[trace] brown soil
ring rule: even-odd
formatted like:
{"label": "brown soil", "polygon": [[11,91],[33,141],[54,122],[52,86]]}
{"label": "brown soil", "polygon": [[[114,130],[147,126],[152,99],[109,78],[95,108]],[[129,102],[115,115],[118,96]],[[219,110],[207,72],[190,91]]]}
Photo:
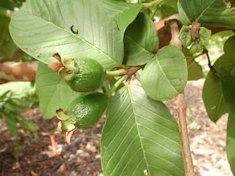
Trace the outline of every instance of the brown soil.
{"label": "brown soil", "polygon": [[201,80],[195,81],[189,83],[186,89],[186,99],[188,106],[188,116],[189,132],[191,144],[191,149],[193,158],[193,162],[198,176],[232,176],[229,165],[227,159],[225,148],[226,142],[226,136],[227,118],[228,117],[224,116],[215,123],[210,120],[207,115],[202,99],[202,88],[205,80]]}
{"label": "brown soil", "polygon": [[[4,124],[0,120],[0,132],[1,136],[0,141],[0,175],[3,176],[59,176],[102,176],[101,170],[99,150],[99,142],[101,130],[104,123],[104,120],[93,129],[81,132],[76,132],[73,137],[72,144],[68,145],[65,143],[64,136],[56,130],[58,121],[56,119],[48,120],[43,120],[37,108],[26,112],[25,115],[36,122],[39,127],[39,135],[36,141],[25,134],[23,130],[20,130],[19,139],[16,141],[10,136]],[[198,176],[232,176],[226,159],[225,148],[226,126],[227,121],[226,117],[221,118],[216,124],[210,121],[206,114],[204,106],[201,97],[201,89],[203,84],[203,80],[189,83],[186,90],[186,99],[189,107],[188,116],[189,131],[194,165]],[[50,136],[54,135],[58,144],[57,149],[61,154],[57,157],[52,151],[50,137]]]}
{"label": "brown soil", "polygon": [[[29,176],[48,176],[52,175],[59,176],[78,176],[98,176],[101,171],[99,149],[99,141],[101,130],[101,124],[98,124],[94,129],[82,132],[75,132],[73,137],[77,137],[76,139],[72,138],[72,142],[70,145],[66,144],[64,137],[57,129],[57,119],[47,120],[43,120],[40,115],[38,109],[26,112],[26,116],[35,121],[39,127],[39,135],[36,141],[32,139],[33,138],[28,136],[22,131],[20,131],[19,140],[15,141],[10,137],[6,128],[0,126],[1,131],[0,146],[0,175],[5,176]],[[57,149],[60,153],[59,157],[54,155],[50,140],[51,135],[55,136],[57,143]],[[16,146],[21,147],[16,154]]]}

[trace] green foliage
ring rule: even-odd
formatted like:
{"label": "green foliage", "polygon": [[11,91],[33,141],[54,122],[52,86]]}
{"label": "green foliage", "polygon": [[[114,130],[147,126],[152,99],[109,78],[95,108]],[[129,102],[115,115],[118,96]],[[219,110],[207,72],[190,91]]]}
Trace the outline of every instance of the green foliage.
{"label": "green foliage", "polygon": [[171,15],[176,14],[178,12],[177,5],[177,0],[164,0],[158,7],[158,9],[161,15],[161,17],[167,17]]}
{"label": "green foliage", "polygon": [[[205,27],[217,26],[235,29],[235,15],[223,0],[206,0],[202,1],[194,0],[164,0],[139,0],[137,4],[129,0],[34,0],[27,0],[11,19],[10,26],[10,33],[17,46],[32,57],[42,62],[39,66],[36,82],[37,92],[40,102],[40,109],[44,118],[52,118],[55,114],[62,122],[62,129],[71,132],[75,126],[85,129],[96,124],[106,108],[106,101],[96,103],[95,95],[109,96],[110,100],[107,109],[107,121],[102,133],[101,146],[101,157],[104,176],[137,175],[152,176],[156,175],[179,176],[184,175],[183,162],[177,123],[163,103],[159,102],[171,99],[182,93],[188,80],[195,80],[204,77],[202,70],[207,67],[199,65],[195,58],[208,50],[211,39],[211,30]],[[225,44],[224,49],[225,54],[218,59],[213,66],[209,65],[210,69],[203,90],[203,98],[210,120],[217,121],[224,113],[229,113],[227,148],[228,157],[233,173],[235,166],[234,140],[235,78],[235,37],[231,37]],[[162,47],[152,19],[158,17],[167,17],[179,11],[180,21],[183,26],[180,33],[180,39],[183,45],[183,52],[175,46],[171,45]],[[84,70],[69,66],[72,57],[85,62],[90,58],[96,61],[103,67],[107,75],[100,80],[97,73],[79,80],[78,83],[86,87],[90,81],[99,85],[94,89],[84,91],[83,95],[74,88],[76,82],[72,81],[67,84],[64,79],[69,80],[72,76],[79,77]],[[31,125],[22,120],[16,119],[17,115],[9,111],[8,126],[12,134],[16,134],[16,123],[21,123],[25,128],[34,129]],[[3,32],[0,36],[0,40],[9,34],[7,27],[9,23],[9,17],[3,16],[1,22]],[[92,106],[95,111],[90,111],[88,121],[79,116]],[[131,80],[136,78],[141,80],[138,86],[134,85]],[[61,61],[52,57],[56,52],[61,56]],[[52,70],[48,68],[47,64],[59,67]],[[90,96],[92,101],[83,102],[86,96]],[[85,70],[94,71],[93,65]],[[234,35],[231,31],[224,36]],[[160,35],[167,31],[162,28]],[[195,30],[195,24],[199,24],[199,28]],[[223,45],[223,40],[218,45]],[[74,113],[79,114],[75,118]],[[169,20],[175,17],[170,16]]]}
{"label": "green foliage", "polygon": [[30,82],[17,81],[15,82],[10,82],[2,84],[0,84],[0,96],[6,95],[6,94],[10,95],[11,98],[16,99],[18,103],[17,104],[21,106],[23,108],[27,108],[34,107],[36,104],[37,106],[37,99],[35,93],[35,89],[34,85]]}
{"label": "green foliage", "polygon": [[26,120],[21,114],[22,109],[29,108],[30,108],[36,105],[37,103],[35,95],[35,90],[31,83],[27,82],[8,82],[10,83],[1,84],[0,87],[0,118],[3,118],[6,122],[9,131],[12,136],[17,137],[17,133],[18,125],[19,123],[20,127],[26,130],[26,132],[30,132],[35,137],[37,137],[37,125],[30,120]]}
{"label": "green foliage", "polygon": [[206,79],[203,89],[203,99],[208,115],[211,119],[212,121],[216,122],[221,116],[227,112],[227,109],[223,95],[221,82],[219,78],[211,71],[210,71],[207,76]]}
{"label": "green foliage", "polygon": [[185,57],[181,51],[176,47],[171,45],[169,45],[159,50],[157,54],[152,61],[149,62],[146,66],[142,74],[141,80],[142,80],[143,87],[147,94],[148,95],[155,100],[163,101],[166,100],[170,99],[182,92],[186,84],[187,80],[187,67]]}
{"label": "green foliage", "polygon": [[153,101],[146,96],[144,91],[140,86],[132,85],[126,85],[118,91],[114,97],[110,101],[107,114],[107,121],[102,134],[101,145],[101,157],[104,175],[120,176],[129,175],[141,176],[144,175],[165,175],[180,176],[184,175],[184,171],[180,143],[178,127],[176,122],[167,109],[161,102]]}
{"label": "green foliage", "polygon": [[[73,0],[65,1],[54,0],[50,1],[44,0],[28,0],[21,9],[12,19],[10,26],[11,35],[16,44],[24,51],[35,58],[47,64],[54,61],[52,54],[58,52],[63,58],[73,58],[86,57],[93,58],[99,62],[104,68],[112,68],[122,63],[124,51],[123,37],[125,30],[130,23],[134,20],[141,8],[141,5],[128,4],[119,2],[115,2],[107,0],[99,0],[95,1],[91,0],[81,0],[77,1]],[[74,34],[71,30],[71,26],[78,30],[78,34]]]}
{"label": "green foliage", "polygon": [[208,44],[211,36],[211,31],[209,30],[204,27],[200,27],[197,35],[198,35],[197,38],[193,39],[192,36],[194,32],[193,29],[192,31],[193,26],[188,26],[184,25],[181,29],[180,34],[180,38],[182,42],[182,45],[190,51],[190,53],[195,54],[201,54],[205,48]]}
{"label": "green foliage", "polygon": [[[215,63],[213,66],[213,68],[208,74],[203,90],[203,99],[209,116],[213,121],[217,121],[224,113],[228,112],[227,104],[231,105],[235,102],[234,95],[235,90],[234,85],[234,78],[235,74],[233,72],[235,65],[235,61],[234,57],[235,53],[235,37],[233,36],[225,43],[224,50],[225,54],[220,57]],[[226,99],[225,101],[225,97],[226,95]]]}
{"label": "green foliage", "polygon": [[195,60],[194,55],[190,53],[188,49],[183,48],[183,52],[186,58],[187,64],[188,76],[188,80],[197,80],[204,77],[203,71],[202,70],[202,66],[196,61]]}
{"label": "green foliage", "polygon": [[201,1],[195,0],[179,0],[178,3],[178,8],[181,22],[186,25],[190,25],[193,22],[198,22],[206,26],[218,26],[230,28],[235,29],[235,22],[234,24],[235,19],[235,15],[232,11],[232,9],[227,8],[226,4],[225,4],[224,0],[205,0]]}
{"label": "green foliage", "polygon": [[226,146],[228,157],[233,173],[235,173],[235,165],[234,154],[233,148],[235,144],[234,141],[235,138],[234,133],[234,125],[235,93],[235,57],[234,59],[235,51],[235,36],[233,36],[227,40],[225,44],[224,49],[225,54],[220,57],[215,63],[212,70],[209,73],[206,80],[203,90],[203,99],[209,116],[213,121],[217,121],[224,113],[228,113],[229,117],[227,129],[227,146]]}
{"label": "green foliage", "polygon": [[105,76],[106,73],[103,67],[96,61],[92,59],[88,58],[76,58],[74,59],[70,59],[65,61],[64,63],[64,67],[63,69],[59,71],[60,76],[63,78],[74,91],[83,92],[95,91],[96,90],[102,86]]}
{"label": "green foliage", "polygon": [[10,18],[7,16],[3,14],[0,14],[0,23],[1,21],[0,29],[1,31],[0,36],[0,40],[2,43],[5,39],[7,34],[8,35],[9,33],[8,26],[10,22]]}
{"label": "green foliage", "polygon": [[5,9],[14,10],[14,5],[8,0],[0,0],[0,7]]}
{"label": "green foliage", "polygon": [[40,104],[40,108],[42,115],[46,118],[50,118],[54,117],[56,108],[57,109],[67,109],[69,103],[75,99],[80,96],[80,93],[73,91],[63,79],[55,72],[51,70],[44,64],[40,64],[38,69],[36,83],[36,90],[39,97]]}
{"label": "green foliage", "polygon": [[235,1],[233,0],[229,0],[233,8],[234,6],[235,8]]}
{"label": "green foliage", "polygon": [[15,7],[20,7],[25,0],[0,0],[0,8],[11,10],[14,10]]}
{"label": "green foliage", "polygon": [[125,47],[125,62],[123,62],[127,65],[133,66],[146,64],[147,62],[153,58],[158,48],[158,39],[156,30],[154,28],[154,24],[153,22],[147,13],[140,13],[132,24],[128,27],[126,32],[125,35],[125,41],[124,39]]}
{"label": "green foliage", "polygon": [[235,132],[235,110],[234,112],[235,107],[232,107],[234,108],[230,110],[233,112],[230,112],[227,125],[227,142],[226,149],[229,162],[230,162],[231,170],[233,173],[234,175],[235,173],[235,150],[234,152],[235,144],[235,134],[234,136]]}
{"label": "green foliage", "polygon": [[108,102],[108,98],[105,94],[99,93],[95,93],[86,95],[79,97],[72,102],[67,109],[66,113],[64,113],[61,109],[57,111],[57,115],[60,119],[62,122],[62,129],[66,131],[70,131],[74,128],[76,127],[80,129],[87,129],[93,127],[99,121],[102,116],[102,115],[106,109]]}
{"label": "green foliage", "polygon": [[1,57],[9,59],[12,58],[16,49],[16,46],[12,40],[10,36],[8,27],[10,22],[10,17],[6,15],[6,13],[4,10],[2,14],[0,12],[0,60],[2,60]]}
{"label": "green foliage", "polygon": [[[223,94],[226,104],[229,104],[231,106],[235,106],[235,90],[234,92],[235,88],[235,74],[234,76],[227,72],[223,70],[222,70],[220,74],[221,77],[222,89]],[[234,67],[235,69],[235,65],[234,63]]]}
{"label": "green foliage", "polygon": [[201,64],[200,66],[192,57],[189,58],[187,58],[188,75],[188,80],[197,80],[204,77],[202,70]]}

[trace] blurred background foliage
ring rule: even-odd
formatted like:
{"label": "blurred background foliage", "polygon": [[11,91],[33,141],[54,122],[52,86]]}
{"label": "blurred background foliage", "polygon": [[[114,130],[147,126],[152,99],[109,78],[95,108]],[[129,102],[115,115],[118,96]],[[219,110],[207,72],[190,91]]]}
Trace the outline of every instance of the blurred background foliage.
{"label": "blurred background foliage", "polygon": [[[17,138],[18,129],[24,129],[27,134],[32,135],[35,139],[37,136],[37,132],[38,128],[34,122],[23,117],[22,114],[25,110],[38,106],[38,99],[36,95],[35,90],[34,81],[20,81],[22,80],[10,81],[13,77],[8,72],[4,74],[3,64],[7,62],[9,66],[20,62],[24,62],[33,61],[33,59],[18,48],[14,43],[11,37],[9,32],[9,28],[10,18],[14,13],[22,4],[25,0],[0,0],[0,79],[2,83],[0,86],[0,119],[4,121],[7,126],[10,133],[13,137]],[[7,77],[11,78],[11,79],[7,80]]]}

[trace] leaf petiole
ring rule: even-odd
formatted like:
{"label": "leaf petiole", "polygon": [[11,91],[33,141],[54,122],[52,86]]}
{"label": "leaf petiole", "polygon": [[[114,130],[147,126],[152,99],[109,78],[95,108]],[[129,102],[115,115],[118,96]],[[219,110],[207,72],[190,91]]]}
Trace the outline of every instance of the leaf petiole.
{"label": "leaf petiole", "polygon": [[124,69],[120,69],[118,70],[110,71],[106,71],[106,75],[109,76],[115,77],[116,76],[122,76],[126,74],[128,72]]}
{"label": "leaf petiole", "polygon": [[119,79],[112,87],[109,91],[108,94],[108,96],[112,96],[112,95],[118,88],[122,83],[128,79],[128,77],[129,76],[125,75]]}

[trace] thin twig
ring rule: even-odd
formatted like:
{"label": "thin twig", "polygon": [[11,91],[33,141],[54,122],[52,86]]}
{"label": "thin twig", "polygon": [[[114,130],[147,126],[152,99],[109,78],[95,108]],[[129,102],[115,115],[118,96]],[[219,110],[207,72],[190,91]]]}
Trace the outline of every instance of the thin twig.
{"label": "thin twig", "polygon": [[214,67],[212,66],[209,54],[207,50],[204,50],[205,53],[208,61],[208,67],[213,71],[215,71]]}
{"label": "thin twig", "polygon": [[[180,93],[182,94],[179,94],[175,103],[176,103],[177,111],[178,116],[180,133],[182,148],[183,157],[184,161],[185,173],[186,176],[193,176],[195,175],[194,170],[191,153],[190,148],[190,144],[188,134],[187,124],[186,117],[186,110],[187,106],[184,97],[184,93]],[[182,49],[182,44],[179,38],[179,30],[178,21],[176,20],[170,20],[168,24],[169,24],[170,29],[172,37],[170,43],[170,44],[174,45],[180,49]]]}
{"label": "thin twig", "polygon": [[211,69],[213,69],[213,67],[211,63],[210,58],[208,52],[206,52],[206,54],[208,62],[208,67]]}
{"label": "thin twig", "polygon": [[204,52],[206,55],[208,62],[208,66],[214,75],[215,76],[218,78],[220,78],[220,77],[215,69],[212,64],[210,58],[209,54],[207,50],[204,50]]}

